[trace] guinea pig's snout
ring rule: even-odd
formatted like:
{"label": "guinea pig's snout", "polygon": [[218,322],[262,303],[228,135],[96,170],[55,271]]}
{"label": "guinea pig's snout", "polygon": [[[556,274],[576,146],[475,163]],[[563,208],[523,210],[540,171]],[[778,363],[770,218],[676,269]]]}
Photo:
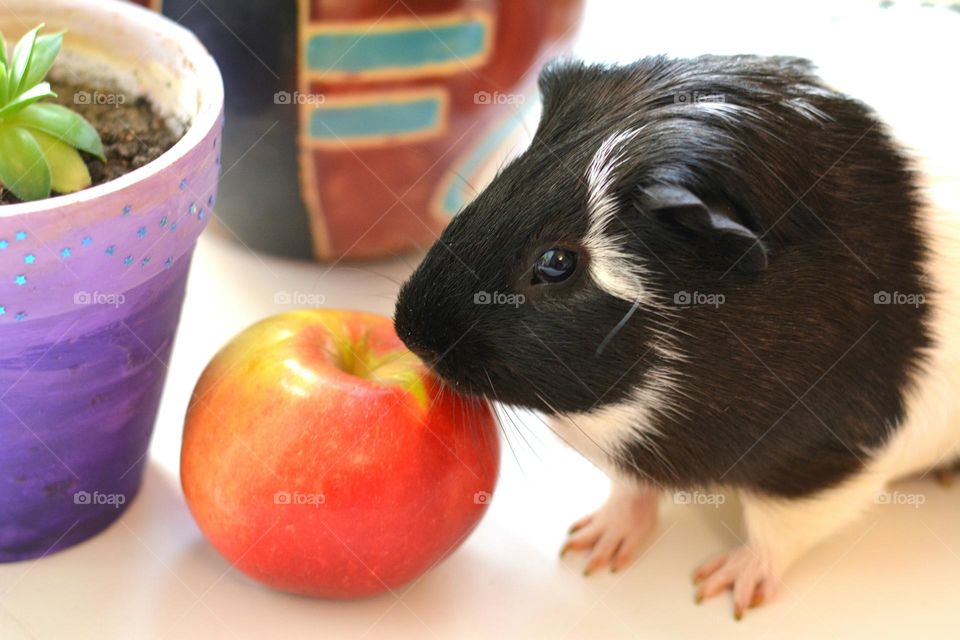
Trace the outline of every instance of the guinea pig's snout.
{"label": "guinea pig's snout", "polygon": [[467,392],[472,387],[471,381],[476,381],[488,350],[480,338],[472,293],[468,291],[451,290],[450,281],[439,278],[433,273],[417,272],[407,281],[399,292],[394,313],[394,327],[397,334],[407,347],[418,356],[442,379],[456,388]]}
{"label": "guinea pig's snout", "polygon": [[418,356],[422,360],[428,364],[434,363],[438,358],[440,354],[438,350],[412,337],[406,338],[398,332],[409,350]]}
{"label": "guinea pig's snout", "polygon": [[397,334],[407,347],[409,349],[428,364],[434,363],[442,352],[442,347],[438,340],[438,332],[431,330],[430,324],[429,313],[424,314],[401,291],[395,310],[394,319],[394,327]]}

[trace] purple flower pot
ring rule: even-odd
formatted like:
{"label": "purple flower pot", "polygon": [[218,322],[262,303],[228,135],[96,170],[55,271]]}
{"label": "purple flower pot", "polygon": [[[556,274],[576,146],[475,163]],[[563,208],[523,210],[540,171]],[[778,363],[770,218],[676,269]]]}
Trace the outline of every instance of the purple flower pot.
{"label": "purple flower pot", "polygon": [[183,138],[160,158],[114,181],[72,194],[35,202],[0,207],[0,562],[41,556],[77,543],[106,528],[128,506],[138,490],[179,318],[192,251],[211,214],[217,184],[223,96],[220,75],[212,58],[190,33],[165,18],[135,6],[111,0],[8,0],[0,5],[0,30],[12,41],[28,28],[45,21],[48,31],[68,29],[60,71],[95,80],[108,78],[127,95],[147,95],[162,112],[186,124]]}

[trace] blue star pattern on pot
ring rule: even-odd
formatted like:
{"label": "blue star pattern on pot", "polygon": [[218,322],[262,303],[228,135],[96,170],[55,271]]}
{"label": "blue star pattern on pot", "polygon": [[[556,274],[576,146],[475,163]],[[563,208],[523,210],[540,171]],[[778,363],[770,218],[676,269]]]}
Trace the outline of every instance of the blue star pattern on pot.
{"label": "blue star pattern on pot", "polygon": [[[138,286],[147,279],[174,268],[188,241],[194,241],[211,213],[216,197],[211,193],[196,193],[195,187],[208,182],[209,174],[204,174],[202,180],[177,176],[172,181],[174,197],[160,203],[133,201],[106,204],[106,214],[88,224],[78,224],[72,228],[53,224],[41,217],[28,229],[22,222],[17,226],[0,223],[0,328],[4,322],[29,320],[35,322],[58,312],[59,298],[69,273],[75,282],[77,278],[102,286],[113,286],[119,291]],[[201,224],[178,224],[184,215],[194,217]],[[139,269],[130,269],[135,263]]]}

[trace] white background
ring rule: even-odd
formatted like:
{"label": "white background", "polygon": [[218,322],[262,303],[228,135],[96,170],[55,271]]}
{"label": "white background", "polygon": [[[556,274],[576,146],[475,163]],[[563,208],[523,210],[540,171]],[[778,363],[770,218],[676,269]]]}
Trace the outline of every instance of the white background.
{"label": "white background", "polygon": [[[880,505],[852,527],[803,558],[787,576],[781,598],[735,623],[729,595],[695,607],[690,575],[697,564],[739,543],[742,532],[734,495],[721,506],[680,506],[666,498],[654,543],[627,572],[581,577],[582,556],[556,557],[568,525],[603,502],[608,486],[601,473],[558,443],[534,416],[523,419],[524,438],[508,425],[501,481],[487,517],[460,550],[428,575],[392,594],[357,602],[324,602],[272,592],[240,575],[203,540],[184,503],[177,474],[182,419],[193,383],[211,356],[231,336],[257,319],[286,309],[273,304],[276,291],[322,294],[326,306],[357,308],[390,315],[397,285],[418,257],[387,262],[329,266],[285,261],[252,253],[220,227],[201,238],[142,492],[117,524],[90,541],[38,561],[0,565],[0,638],[469,638],[854,637],[957,636],[960,623],[960,488],[945,489],[928,478],[897,484],[895,491],[923,497],[923,505]],[[801,53],[848,69],[844,76],[867,101],[893,96],[883,113],[897,121],[899,133],[921,145],[945,140],[950,151],[940,156],[939,167],[955,176],[957,45],[960,15],[940,9],[881,10],[871,3],[670,3],[669,9],[647,3],[594,0],[591,4],[578,49],[588,59],[629,60],[648,53]]]}

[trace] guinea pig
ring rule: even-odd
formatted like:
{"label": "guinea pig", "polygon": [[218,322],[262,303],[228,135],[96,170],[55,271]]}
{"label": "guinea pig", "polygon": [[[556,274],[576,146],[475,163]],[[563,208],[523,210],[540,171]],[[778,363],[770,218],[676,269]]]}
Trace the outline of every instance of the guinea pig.
{"label": "guinea pig", "polygon": [[950,317],[960,317],[960,219],[928,205],[912,162],[869,107],[828,87],[802,58],[706,55],[695,59],[646,58],[625,67],[553,62],[540,75],[543,113],[531,144],[455,217],[399,292],[394,323],[399,336],[453,389],[544,412],[554,432],[611,476],[612,494],[600,510],[574,524],[565,548],[588,552],[586,572],[629,565],[656,524],[658,497],[665,492],[720,485],[739,492],[747,537],[744,545],[705,563],[695,573],[698,600],[732,590],[735,616],[773,597],[785,572],[799,556],[871,507],[892,479],[949,465],[960,457],[960,331],[946,331]]}

